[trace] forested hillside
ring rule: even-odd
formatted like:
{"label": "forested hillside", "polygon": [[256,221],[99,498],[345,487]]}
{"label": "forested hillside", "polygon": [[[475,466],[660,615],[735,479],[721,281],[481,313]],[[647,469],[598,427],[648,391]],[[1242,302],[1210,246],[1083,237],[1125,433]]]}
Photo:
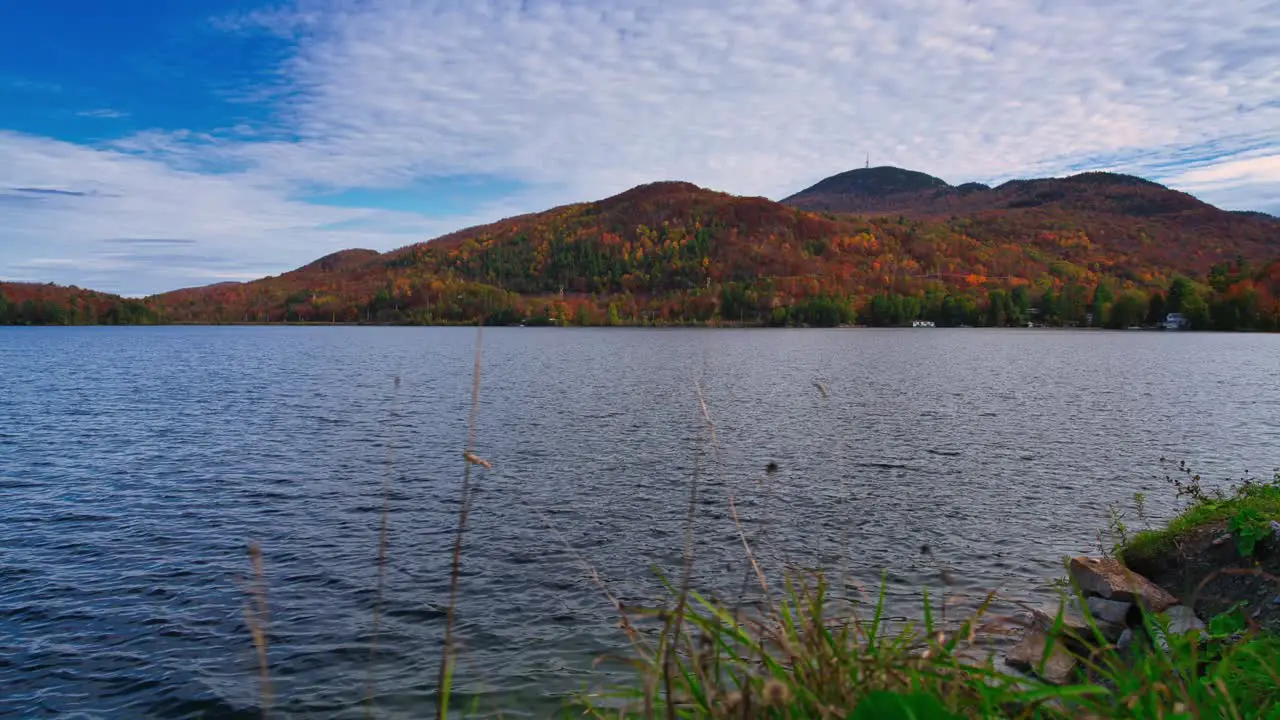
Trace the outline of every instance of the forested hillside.
{"label": "forested hillside", "polygon": [[970,233],[979,238],[1019,238],[1045,231],[1080,232],[1118,257],[1117,261],[1175,268],[1201,276],[1213,265],[1240,256],[1254,261],[1274,258],[1280,247],[1280,219],[1261,213],[1226,212],[1188,195],[1138,177],[1100,172],[1084,173],[1070,177],[1010,181],[993,188],[975,182],[953,187],[935,177],[894,168],[872,168],[841,173],[782,201],[797,208],[822,212],[841,212],[868,216],[897,215],[954,222],[964,217]]}
{"label": "forested hillside", "polygon": [[0,282],[0,325],[150,324],[156,321],[157,317],[152,305],[146,302],[78,288],[45,284],[11,283]]}
{"label": "forested hillside", "polygon": [[[358,249],[337,253],[277,277],[172,292],[145,300],[145,307],[161,322],[363,322],[529,324],[698,324],[835,325],[855,322],[893,326],[924,318],[942,325],[1094,325],[1122,327],[1154,323],[1168,312],[1184,312],[1198,328],[1280,329],[1280,224],[1267,216],[1224,212],[1188,196],[1140,179],[1096,173],[1068,178],[955,188],[921,173],[871,168],[820,182],[820,197],[899,198],[879,212],[836,213],[710,191],[685,183],[654,183],[596,202],[574,204],[469,229],[386,253]],[[970,204],[966,214],[937,212],[920,198],[938,193]],[[804,192],[787,200],[805,206]]]}

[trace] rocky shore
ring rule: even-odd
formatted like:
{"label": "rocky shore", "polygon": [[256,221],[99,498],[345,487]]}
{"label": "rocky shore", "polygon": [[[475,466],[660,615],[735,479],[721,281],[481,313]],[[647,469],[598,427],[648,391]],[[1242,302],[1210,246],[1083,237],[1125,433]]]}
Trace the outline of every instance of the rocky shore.
{"label": "rocky shore", "polygon": [[1208,526],[1188,535],[1177,547],[1158,556],[1142,556],[1128,563],[1112,557],[1075,557],[1067,565],[1074,592],[1064,600],[1024,613],[1022,638],[1005,655],[1005,663],[1012,669],[1032,674],[1054,685],[1069,685],[1089,678],[1089,660],[1105,647],[1125,656],[1136,644],[1168,650],[1171,638],[1201,642],[1215,618],[1231,615],[1221,626],[1270,632],[1280,631],[1280,523],[1273,522],[1273,534],[1246,557],[1239,554],[1224,527]]}

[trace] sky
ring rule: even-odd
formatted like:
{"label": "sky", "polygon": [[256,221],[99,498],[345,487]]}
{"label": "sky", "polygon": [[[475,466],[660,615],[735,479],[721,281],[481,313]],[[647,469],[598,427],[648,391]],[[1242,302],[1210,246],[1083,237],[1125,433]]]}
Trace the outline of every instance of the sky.
{"label": "sky", "polygon": [[0,279],[68,284],[131,295],[279,274],[343,248],[394,249],[464,227],[561,204],[606,197],[643,182],[680,179],[722,191],[778,199],[865,161],[925,171],[954,183],[1108,170],[1143,175],[1226,208],[1280,212],[1280,0],[470,0],[45,0],[0,3]]}

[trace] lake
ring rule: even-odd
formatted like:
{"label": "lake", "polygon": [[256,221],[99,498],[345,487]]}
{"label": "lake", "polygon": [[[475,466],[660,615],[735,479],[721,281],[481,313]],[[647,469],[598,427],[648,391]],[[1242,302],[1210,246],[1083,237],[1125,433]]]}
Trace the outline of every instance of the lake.
{"label": "lake", "polygon": [[[601,681],[592,659],[627,645],[609,605],[583,565],[593,566],[608,589],[627,604],[653,604],[665,596],[653,568],[679,574],[692,486],[697,488],[695,585],[730,598],[742,587],[746,560],[727,504],[731,492],[765,568],[824,567],[874,587],[884,570],[893,605],[907,615],[922,586],[939,587],[943,570],[954,576],[953,592],[1044,595],[1067,554],[1096,552],[1110,503],[1129,503],[1141,491],[1151,523],[1175,510],[1165,477],[1184,459],[1213,482],[1269,474],[1280,462],[1280,336],[1030,330],[696,330],[503,328],[485,330],[474,452],[494,467],[473,472],[474,503],[464,548],[458,621],[460,702],[544,716],[567,694]],[[0,703],[3,717],[259,717],[257,661],[245,619],[250,541],[263,548],[275,708],[300,716],[362,717],[366,680],[373,678],[379,717],[420,717],[433,705],[471,403],[476,330],[464,328],[168,327],[160,328],[0,328]],[[389,510],[389,549],[376,656],[370,660],[384,486]],[[700,391],[714,426],[714,442],[699,403]]]}

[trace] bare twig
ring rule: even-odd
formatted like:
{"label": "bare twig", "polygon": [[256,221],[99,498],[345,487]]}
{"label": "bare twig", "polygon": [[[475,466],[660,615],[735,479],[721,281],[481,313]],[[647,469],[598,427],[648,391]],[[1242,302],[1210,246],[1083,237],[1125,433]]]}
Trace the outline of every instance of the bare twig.
{"label": "bare twig", "polygon": [[663,679],[667,701],[665,705],[668,720],[674,720],[675,716],[676,699],[673,694],[672,667],[674,656],[682,632],[684,615],[691,583],[694,554],[694,529],[697,511],[698,476],[700,465],[700,459],[695,455],[694,471],[690,484],[690,495],[686,525],[683,569],[680,590],[675,610],[669,619],[671,634],[671,644],[665,648],[663,659]]}
{"label": "bare twig", "polygon": [[388,441],[387,473],[383,476],[381,521],[379,545],[377,588],[374,607],[372,629],[370,643],[369,669],[366,685],[366,718],[372,718],[375,689],[375,674],[374,665],[378,637],[380,629],[381,612],[384,595],[389,531],[389,511],[391,483],[394,470],[395,425],[398,414],[397,410],[401,378],[397,374],[394,379],[394,389],[391,414],[392,420],[390,427]]}
{"label": "bare twig", "polygon": [[729,504],[731,515],[747,556],[749,562],[755,572],[762,589],[766,593],[766,597],[769,597],[769,587],[766,578],[756,560],[742,526],[736,507],[732,490],[729,496]]}
{"label": "bare twig", "polygon": [[[698,492],[698,477],[701,464],[699,456],[695,454],[694,472],[690,484],[690,493],[685,534],[684,560],[680,590],[676,607],[668,622],[671,633],[671,645],[667,646],[663,657],[663,680],[667,701],[665,705],[668,718],[674,720],[676,700],[674,697],[671,674],[675,649],[679,643],[683,628],[683,621],[692,579],[692,573],[694,558],[694,532],[697,512]],[[695,381],[695,388],[703,417],[707,424],[710,439],[718,461],[719,455],[719,447],[714,423],[711,419],[701,384]]]}
{"label": "bare twig", "polygon": [[273,697],[269,673],[267,628],[268,620],[268,602],[262,552],[260,546],[255,542],[250,544],[248,549],[253,571],[253,583],[248,587],[249,598],[246,602],[244,610],[246,622],[257,652],[260,671],[263,717],[268,718]]}
{"label": "bare twig", "polygon": [[612,594],[601,579],[595,567],[573,548],[566,538],[559,531],[552,521],[542,510],[531,503],[525,497],[520,497],[519,502],[539,517],[540,521],[565,548],[584,569],[590,579],[600,590],[613,608],[619,614],[619,626],[626,634],[636,648],[643,656],[644,652],[639,643],[639,636],[631,621],[623,603]]}
{"label": "bare twig", "polygon": [[438,680],[437,701],[437,720],[446,720],[454,654],[454,631],[464,535],[470,512],[471,498],[471,473],[473,465],[480,464],[473,461],[478,411],[482,361],[482,325],[477,330],[472,390],[472,404],[469,418],[467,443],[464,452],[465,463],[457,532],[455,538],[450,584],[450,596],[447,611],[444,642]]}

